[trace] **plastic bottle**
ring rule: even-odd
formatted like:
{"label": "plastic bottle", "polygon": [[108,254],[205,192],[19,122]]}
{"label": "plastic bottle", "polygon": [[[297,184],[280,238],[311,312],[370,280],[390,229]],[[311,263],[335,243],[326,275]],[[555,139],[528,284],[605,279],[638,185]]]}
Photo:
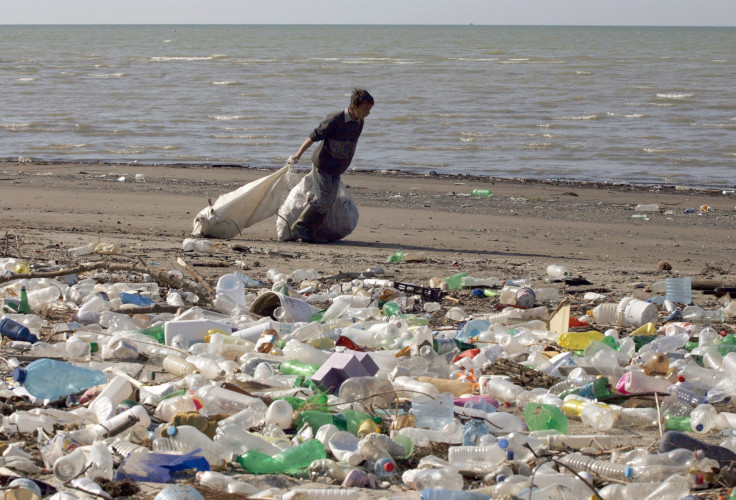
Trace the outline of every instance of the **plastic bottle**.
{"label": "plastic bottle", "polygon": [[420,491],[427,489],[437,489],[462,490],[464,482],[462,477],[458,471],[453,468],[446,468],[442,469],[425,469],[418,472],[414,478],[412,485],[415,490]]}
{"label": "plastic bottle", "polygon": [[659,205],[657,204],[637,204],[633,209],[639,212],[655,212],[659,211]]}
{"label": "plastic bottle", "polygon": [[77,448],[69,454],[57,459],[54,463],[53,468],[53,473],[58,480],[63,483],[68,481],[80,475],[84,469],[87,463],[87,459],[84,449]]}
{"label": "plastic bottle", "polygon": [[281,452],[281,449],[270,443],[258,435],[248,432],[240,425],[230,423],[223,425],[219,425],[213,441],[222,449],[234,455],[241,455],[249,451],[257,451],[268,456],[272,456]]}
{"label": "plastic bottle", "polygon": [[187,238],[183,240],[182,246],[182,250],[186,252],[194,251],[206,253],[213,253],[215,248],[220,246],[223,244],[211,240],[194,238]]}
{"label": "plastic bottle", "polygon": [[570,271],[564,266],[560,265],[551,264],[546,267],[546,272],[549,277],[555,280],[562,280],[571,275]]}
{"label": "plastic bottle", "polygon": [[394,439],[385,434],[371,433],[362,438],[362,440],[372,443],[384,449],[395,459],[406,459],[412,455],[414,446],[411,440],[403,436],[398,436]]}
{"label": "plastic bottle", "polygon": [[168,437],[156,438],[153,442],[153,450],[157,452],[165,452],[188,453],[198,449],[202,450],[198,453],[207,460],[211,467],[216,468],[221,466],[224,461],[224,451],[206,435],[195,427],[187,425],[180,426],[171,426],[167,428],[167,433]]}
{"label": "plastic bottle", "polygon": [[199,471],[195,476],[200,485],[216,490],[234,494],[251,496],[259,492],[260,489],[244,481],[239,480],[233,477],[213,471]]}
{"label": "plastic bottle", "polygon": [[440,393],[448,392],[457,397],[467,394],[472,394],[474,388],[472,382],[468,380],[452,379],[423,376],[418,376],[417,381],[425,383],[429,383],[435,386]]}
{"label": "plastic bottle", "polygon": [[684,308],[682,312],[684,321],[696,323],[721,323],[725,321],[725,316],[724,309],[720,308],[713,310],[705,310],[698,306],[689,306]]}
{"label": "plastic bottle", "polygon": [[37,343],[39,340],[36,335],[32,334],[27,327],[9,318],[2,318],[0,321],[0,332],[3,336],[13,340],[33,343]]}
{"label": "plastic bottle", "polygon": [[287,360],[279,363],[278,368],[281,373],[287,375],[299,375],[307,377],[311,377],[321,367],[318,364],[304,363],[294,360]]}
{"label": "plastic bottle", "polygon": [[47,399],[53,401],[104,383],[107,381],[103,371],[81,367],[62,361],[45,358],[33,361],[25,368],[17,368],[12,371],[11,377],[28,391],[32,395],[40,399]]}
{"label": "plastic bottle", "polygon": [[565,349],[578,350],[583,350],[593,341],[599,341],[603,339],[604,335],[600,332],[594,330],[586,331],[568,332],[558,335],[557,344]]}
{"label": "plastic bottle", "polygon": [[102,439],[117,435],[126,430],[136,426],[147,429],[151,422],[150,418],[145,408],[139,404],[129,409],[91,427],[92,434],[98,439]]}
{"label": "plastic bottle", "polygon": [[500,401],[511,402],[515,401],[519,394],[525,390],[509,381],[495,376],[482,376],[478,382],[481,395],[492,396]]}
{"label": "plastic bottle", "polygon": [[40,310],[44,305],[49,304],[55,301],[60,297],[61,293],[58,287],[52,285],[34,290],[27,294],[27,305],[33,310]]}
{"label": "plastic bottle", "polygon": [[634,473],[633,467],[622,464],[594,459],[586,455],[579,453],[572,453],[558,458],[558,462],[578,472],[592,472],[604,479],[626,481],[633,477]]}
{"label": "plastic bottle", "polygon": [[349,378],[342,383],[339,390],[339,396],[342,400],[359,402],[362,406],[372,405],[376,405],[382,408],[390,408],[395,404],[397,396],[392,383],[387,378],[368,376],[356,377]]}
{"label": "plastic bottle", "polygon": [[281,429],[287,429],[291,427],[294,411],[291,405],[286,400],[276,400],[271,403],[266,412],[265,419],[267,425],[274,425]]}
{"label": "plastic bottle", "polygon": [[327,458],[325,449],[321,442],[315,439],[311,439],[297,446],[288,449],[272,457],[263,454],[256,451],[248,451],[243,455],[237,457],[237,461],[248,473],[257,474],[280,474],[307,468],[316,460]]}
{"label": "plastic bottle", "polygon": [[169,355],[164,358],[162,365],[163,369],[167,372],[177,376],[186,376],[194,373],[198,373],[197,367],[193,364],[178,356],[174,355]]}
{"label": "plastic bottle", "polygon": [[470,276],[465,276],[461,278],[461,283],[463,288],[482,287],[496,288],[501,286],[503,282],[499,279],[494,277],[481,278]]}
{"label": "plastic bottle", "polygon": [[168,486],[162,489],[154,498],[154,500],[205,500],[201,493],[190,485],[182,484],[175,484],[177,485]]}
{"label": "plastic bottle", "polygon": [[85,473],[86,477],[93,480],[100,479],[111,481],[113,477],[113,458],[107,446],[104,442],[100,441],[92,445],[89,451],[88,462],[88,467]]}
{"label": "plastic bottle", "polygon": [[736,461],[736,453],[724,447],[703,442],[682,432],[675,431],[665,432],[659,444],[659,453],[665,453],[680,448],[688,449],[693,451],[702,450],[705,457],[718,461],[722,468],[727,467],[732,463]]}
{"label": "plastic bottle", "polygon": [[610,408],[606,405],[592,403],[584,406],[580,415],[581,419],[583,423],[590,426],[599,431],[604,431],[610,429],[613,425],[615,418]]}
{"label": "plastic bottle", "polygon": [[475,189],[471,191],[472,195],[476,196],[491,197],[493,193],[490,189]]}
{"label": "plastic bottle", "polygon": [[445,392],[436,397],[421,395],[415,395],[412,399],[412,412],[416,418],[416,427],[434,429],[441,429],[446,425],[452,423],[454,416],[454,399],[452,394]]}
{"label": "plastic bottle", "polygon": [[265,415],[267,407],[261,398],[249,396],[238,392],[214,385],[199,387],[195,392],[195,396],[202,400],[204,407],[208,413],[213,414],[219,413],[229,415],[233,415],[245,409],[252,409],[261,414]]}
{"label": "plastic bottle", "polygon": [[666,299],[676,303],[688,305],[692,303],[691,286],[691,278],[665,278],[665,287]]}
{"label": "plastic bottle", "polygon": [[438,488],[423,489],[420,496],[421,500],[487,500],[491,499],[491,496],[487,494],[479,492],[451,490]]}
{"label": "plastic bottle", "polygon": [[690,412],[690,419],[691,429],[698,434],[706,434],[714,427],[717,417],[717,413],[714,407],[709,404],[699,404]]}
{"label": "plastic bottle", "polygon": [[493,466],[503,463],[509,456],[509,444],[507,439],[501,438],[496,444],[485,446],[480,445],[472,446],[453,446],[448,449],[448,461],[454,466],[460,466],[468,464],[488,466]]}
{"label": "plastic bottle", "polygon": [[568,419],[558,407],[550,404],[530,403],[524,409],[524,414],[527,425],[530,431],[545,430],[555,429],[562,434],[567,434],[568,426]]}
{"label": "plastic bottle", "polygon": [[669,367],[669,359],[667,355],[663,353],[659,353],[652,355],[643,366],[644,373],[649,376],[656,375],[664,375],[668,373]]}
{"label": "plastic bottle", "polygon": [[597,323],[605,325],[628,326],[639,327],[647,323],[654,322],[658,314],[658,310],[656,304],[641,301],[632,297],[624,297],[618,304],[610,303],[605,303],[597,305],[593,310],[588,313],[594,320]]}

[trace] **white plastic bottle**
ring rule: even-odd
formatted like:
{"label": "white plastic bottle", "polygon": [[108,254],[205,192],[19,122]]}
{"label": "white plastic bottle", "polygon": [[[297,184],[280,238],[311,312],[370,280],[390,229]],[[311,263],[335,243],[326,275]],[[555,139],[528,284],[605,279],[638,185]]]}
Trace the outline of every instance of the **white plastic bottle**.
{"label": "white plastic bottle", "polygon": [[53,469],[54,474],[59,481],[63,483],[71,480],[80,475],[84,469],[87,463],[86,451],[81,448],[77,448],[73,452],[58,459],[54,462]]}
{"label": "white plastic bottle", "polygon": [[167,452],[188,453],[199,448],[201,454],[209,463],[212,468],[216,468],[222,466],[224,462],[225,451],[215,443],[206,435],[193,426],[184,425],[182,426],[170,426],[167,430],[168,437],[162,438],[156,438],[153,442],[153,447],[154,451]]}

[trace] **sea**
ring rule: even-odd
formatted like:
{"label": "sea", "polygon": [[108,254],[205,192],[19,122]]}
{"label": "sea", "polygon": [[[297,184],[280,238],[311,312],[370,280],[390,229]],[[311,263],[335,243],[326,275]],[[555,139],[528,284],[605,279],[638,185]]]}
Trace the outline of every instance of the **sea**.
{"label": "sea", "polygon": [[731,188],[736,184],[736,27],[637,27],[346,25],[0,25],[0,159],[15,160],[104,162],[146,165],[176,164],[281,167],[327,114],[346,108],[352,88],[366,88],[373,96],[376,104],[367,120],[351,167],[360,170],[395,170],[427,174],[465,174],[490,177]]}

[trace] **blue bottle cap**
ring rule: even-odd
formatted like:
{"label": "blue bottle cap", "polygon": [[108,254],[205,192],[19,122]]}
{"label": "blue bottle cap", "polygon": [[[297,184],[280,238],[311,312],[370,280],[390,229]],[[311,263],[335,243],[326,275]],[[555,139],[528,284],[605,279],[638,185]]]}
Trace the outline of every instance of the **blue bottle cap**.
{"label": "blue bottle cap", "polygon": [[626,478],[632,478],[634,475],[634,471],[633,467],[629,466],[625,468],[625,472],[624,473]]}
{"label": "blue bottle cap", "polygon": [[502,438],[498,440],[498,444],[500,448],[504,449],[508,448],[509,444],[508,440],[506,438]]}
{"label": "blue bottle cap", "polygon": [[507,453],[507,460],[512,461],[514,460],[514,451],[512,450],[508,450]]}
{"label": "blue bottle cap", "polygon": [[178,434],[178,430],[176,426],[169,426],[171,427],[167,428],[167,434],[172,437],[177,435]]}

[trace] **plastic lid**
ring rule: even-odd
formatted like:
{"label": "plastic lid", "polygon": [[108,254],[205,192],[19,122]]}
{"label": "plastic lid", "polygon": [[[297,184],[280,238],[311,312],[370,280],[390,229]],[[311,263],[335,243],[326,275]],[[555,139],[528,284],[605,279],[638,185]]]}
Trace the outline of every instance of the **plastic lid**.
{"label": "plastic lid", "polygon": [[10,377],[15,381],[22,385],[24,381],[25,381],[27,372],[25,368],[17,367],[19,368],[15,368],[10,374]]}
{"label": "plastic lid", "polygon": [[498,444],[500,448],[504,449],[508,448],[509,444],[508,440],[506,438],[502,438],[498,440]]}
{"label": "plastic lid", "polygon": [[629,466],[627,468],[626,466],[624,473],[626,478],[632,478],[634,475],[634,471],[633,467]]}
{"label": "plastic lid", "polygon": [[395,469],[395,465],[392,461],[388,460],[386,460],[382,465],[382,469],[386,472],[393,472]]}
{"label": "plastic lid", "polygon": [[514,460],[514,452],[513,450],[509,450],[508,452],[507,450],[507,460],[512,461]]}
{"label": "plastic lid", "polygon": [[705,426],[701,423],[698,423],[695,428],[695,431],[699,432],[703,431],[704,427]]}
{"label": "plastic lid", "polygon": [[169,426],[171,427],[167,428],[167,434],[172,437],[176,436],[178,434],[178,430],[176,426]]}

